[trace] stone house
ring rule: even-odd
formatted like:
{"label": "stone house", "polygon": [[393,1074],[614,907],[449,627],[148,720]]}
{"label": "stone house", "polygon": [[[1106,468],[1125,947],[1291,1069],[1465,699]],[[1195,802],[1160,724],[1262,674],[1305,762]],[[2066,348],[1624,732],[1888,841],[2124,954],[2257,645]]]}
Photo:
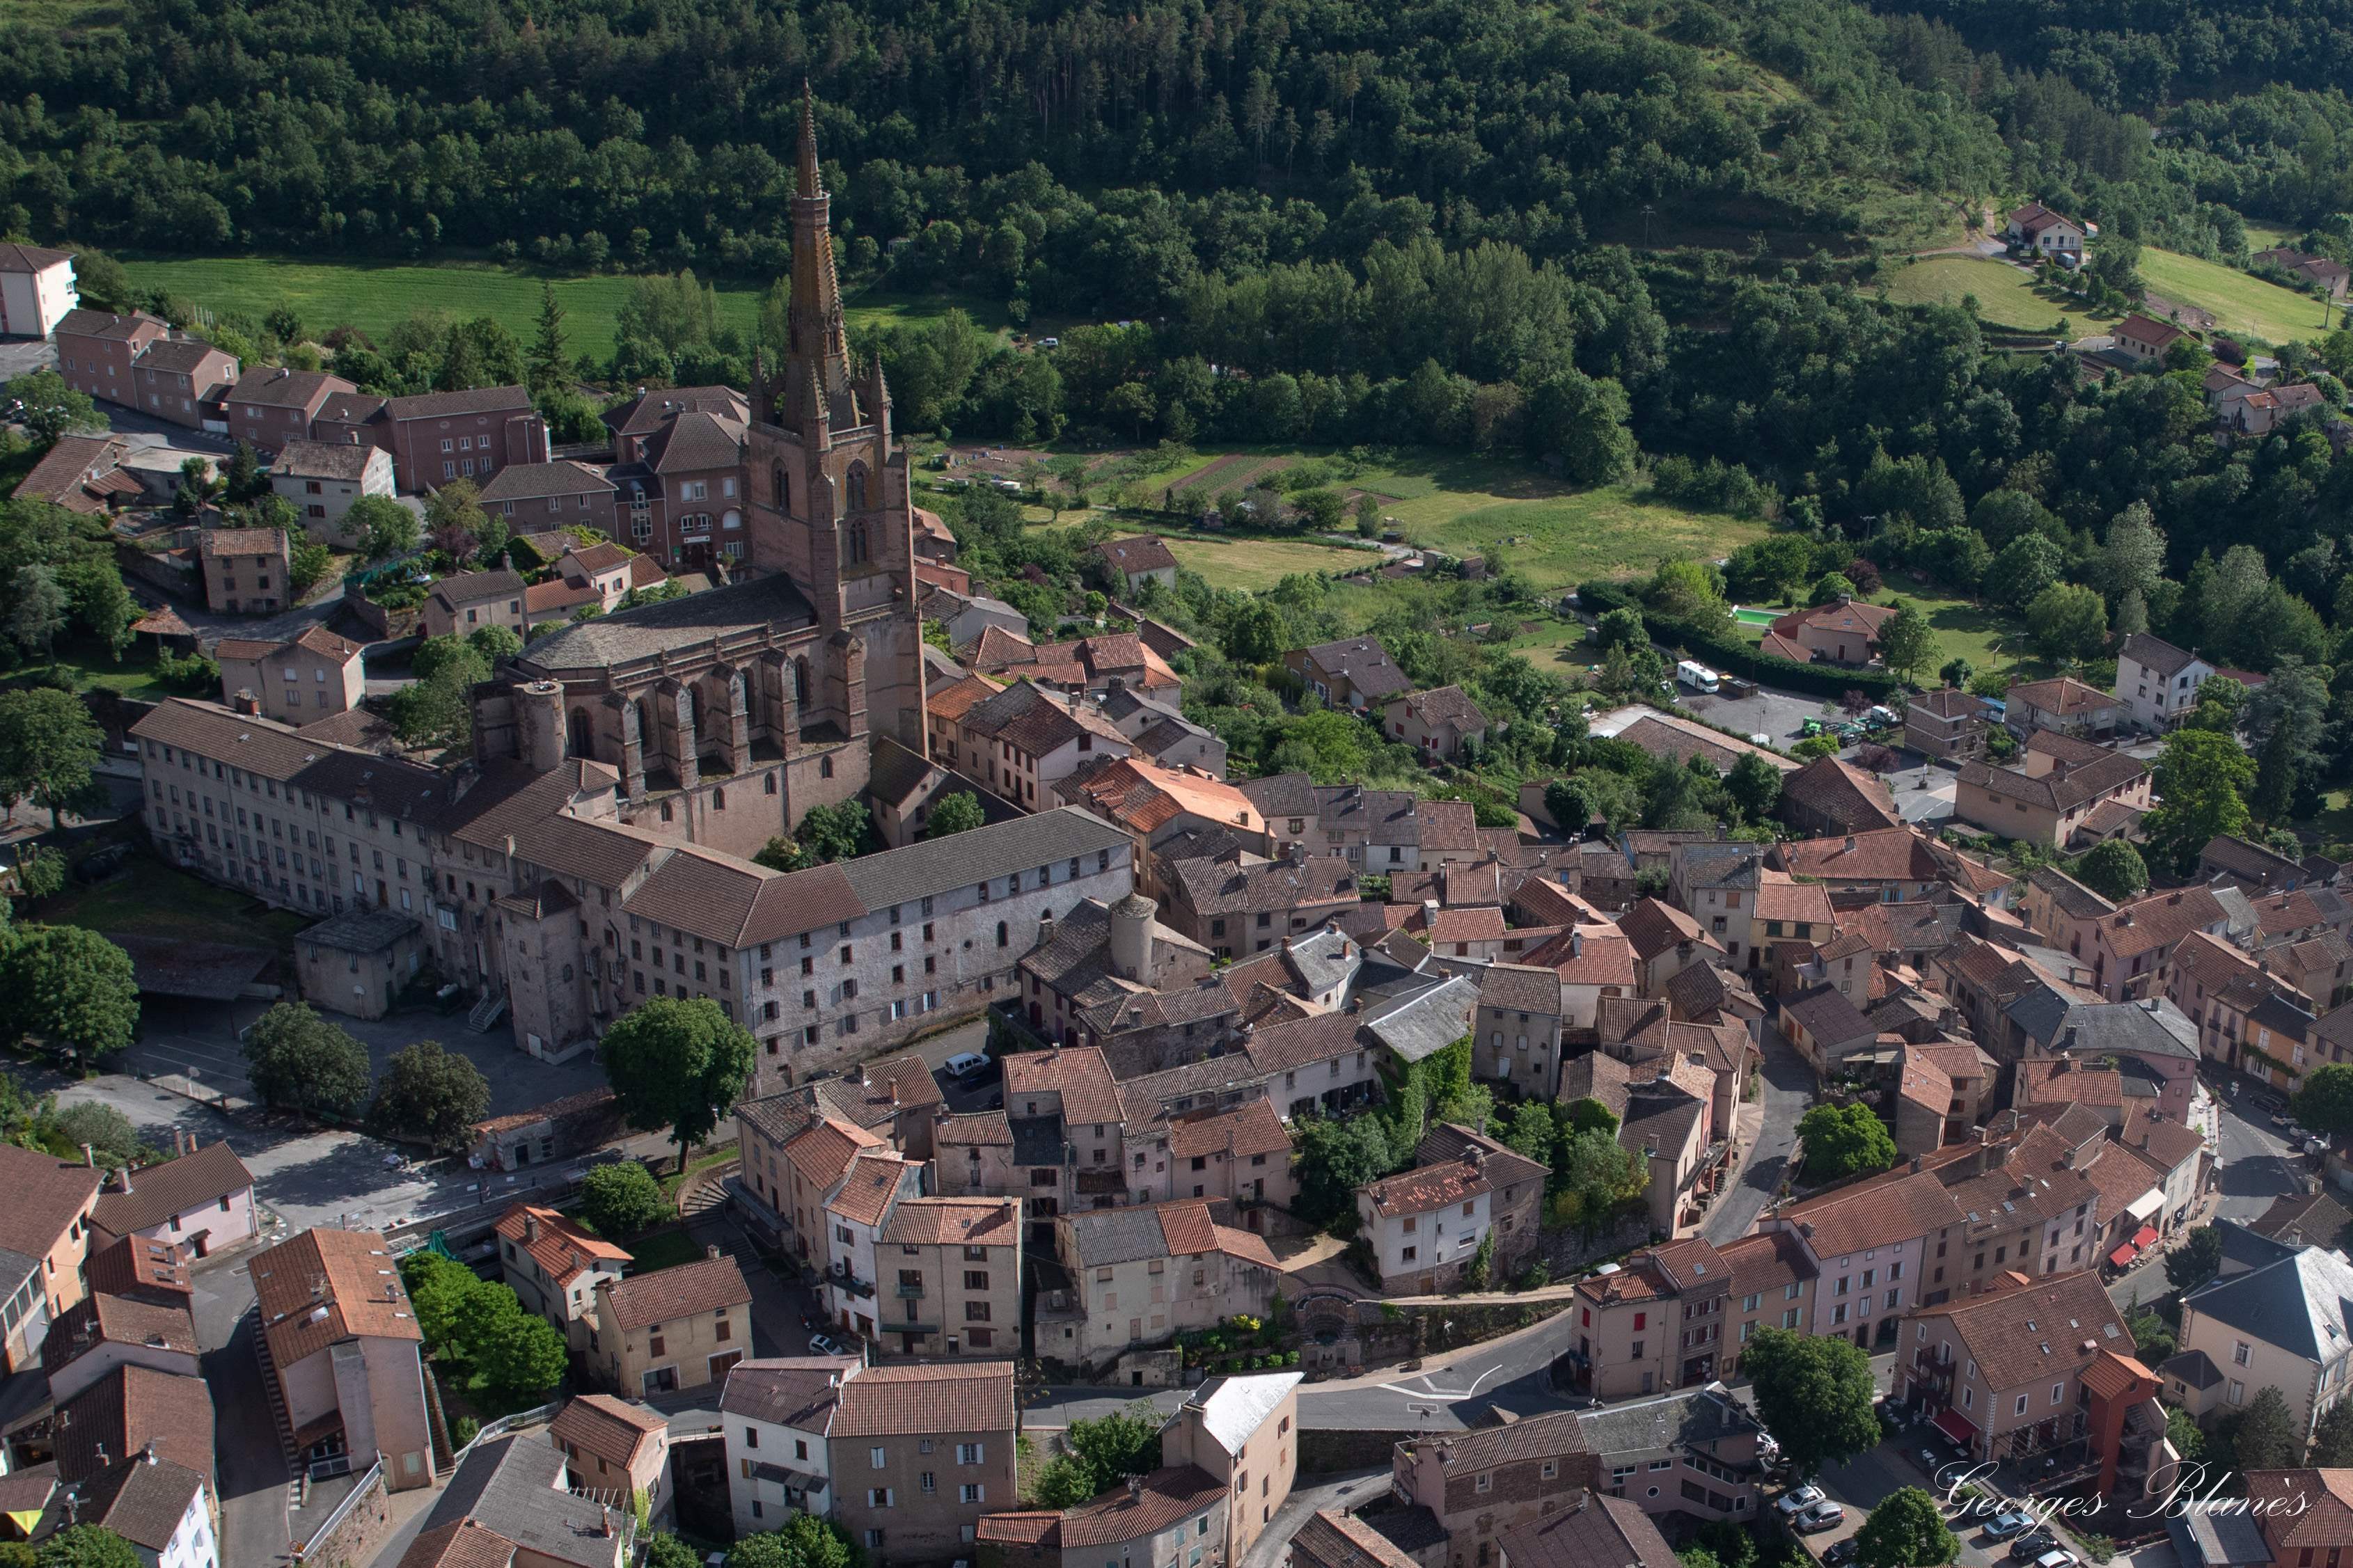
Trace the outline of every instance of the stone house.
{"label": "stone house", "polygon": [[519,574],[504,567],[445,577],[435,584],[425,601],[422,621],[427,637],[466,636],[487,626],[502,626],[521,636],[528,626],[523,606],[524,584]]}
{"label": "stone house", "polygon": [[604,1287],[622,1281],[633,1261],[632,1255],[619,1246],[590,1234],[561,1213],[546,1207],[518,1203],[502,1214],[494,1227],[501,1278],[514,1291],[524,1310],[543,1318],[564,1336],[573,1355],[586,1356],[595,1324],[597,1295]]}
{"label": "stone house", "polygon": [[2150,773],[2140,758],[2091,744],[2056,731],[2038,731],[2030,736],[2015,767],[1978,761],[1963,763],[1957,779],[1955,815],[1961,820],[1996,835],[2064,850],[2084,835],[2103,836],[2104,818],[2122,811],[2135,820],[2151,805]]}
{"label": "stone house", "polygon": [[613,1493],[647,1499],[649,1524],[660,1530],[672,1516],[674,1499],[670,1479],[669,1419],[658,1411],[606,1394],[589,1394],[574,1396],[549,1425],[549,1439],[566,1459],[567,1478],[574,1488],[595,1493]]}
{"label": "stone house", "polygon": [[1216,1224],[1206,1201],[1181,1201],[1060,1215],[1054,1222],[1055,1254],[1071,1281],[1069,1299],[1040,1297],[1034,1336],[1039,1356],[1070,1366],[1100,1371],[1130,1351],[1167,1344],[1177,1332],[1210,1327],[1235,1314],[1265,1315],[1278,1282],[1279,1268],[1262,1239],[1247,1231]]}
{"label": "stone house", "polygon": [[1719,1384],[1708,1383],[1629,1404],[1578,1412],[1578,1418],[1608,1496],[1637,1504],[1650,1516],[1677,1515],[1746,1525],[1759,1517],[1767,1454],[1759,1447],[1766,1431],[1755,1414]]}
{"label": "stone house", "polygon": [[979,700],[965,710],[958,725],[965,771],[1005,798],[1033,812],[1045,809],[1056,800],[1056,785],[1097,758],[1125,758],[1133,745],[1077,691],[1058,696],[1026,681]]}
{"label": "stone house", "polygon": [[1015,1436],[1018,1424],[1009,1358],[964,1364],[871,1367],[846,1378],[836,1394],[837,1408],[828,1430],[828,1468],[835,1483],[833,1516],[876,1561],[883,1564],[949,1561],[974,1543],[982,1517],[1016,1496]]}
{"label": "stone house", "polygon": [[1115,591],[1133,594],[1148,579],[1173,589],[1178,564],[1165,541],[1158,536],[1148,534],[1103,542],[1092,552],[1106,573],[1116,579]]}
{"label": "stone house", "polygon": [[221,669],[223,703],[235,707],[240,695],[250,696],[261,714],[298,728],[325,717],[358,707],[365,685],[361,647],[319,626],[312,626],[286,642],[225,637],[213,647],[213,658]]}
{"label": "stone house", "polygon": [[1473,1070],[1476,1076],[1510,1082],[1525,1095],[1549,1100],[1555,1095],[1564,1058],[1562,988],[1557,975],[1551,968],[1492,963],[1478,973],[1479,999],[1473,1031]]}
{"label": "stone house", "polygon": [[728,1369],[748,1353],[751,1342],[751,1291],[734,1260],[709,1247],[702,1260],[654,1273],[598,1281],[594,1291],[594,1318],[588,1329],[588,1359],[592,1367],[614,1388],[633,1398],[723,1382]]}
{"label": "stone house", "polygon": [[391,910],[360,908],[332,917],[300,933],[296,942],[296,971],[303,997],[320,1006],[359,1018],[379,1018],[389,1013],[402,986],[417,973],[429,949],[419,923],[410,916]]}
{"label": "stone house", "polygon": [[1384,724],[1391,739],[1413,748],[1421,756],[1451,762],[1460,756],[1465,743],[1484,746],[1490,720],[1459,686],[1447,686],[1391,698],[1383,706]]}
{"label": "stone house", "polygon": [[2002,1462],[2061,1447],[2088,1434],[2091,1416],[2084,1381],[2103,1357],[2130,1361],[2137,1347],[2095,1271],[2082,1270],[2031,1279],[2013,1272],[1987,1293],[1907,1315],[1899,1360],[1908,1396],[1928,1410],[1936,1427],[1979,1461]]}
{"label": "stone house", "polygon": [[286,442],[269,475],[273,491],[294,508],[307,534],[340,549],[357,549],[365,542],[345,523],[352,504],[363,496],[392,497],[395,491],[392,458],[379,447],[353,443],[332,443],[303,439]]}
{"label": "stone house", "polygon": [[1541,1202],[1545,1168],[1482,1135],[1449,1125],[1432,1131],[1417,1150],[1415,1167],[1369,1184],[1356,1193],[1361,1235],[1371,1247],[1386,1296],[1430,1295],[1452,1287],[1492,1237],[1490,1282],[1509,1279],[1538,1238],[1531,1210]]}
{"label": "stone house", "polygon": [[1965,690],[1948,687],[1912,696],[1906,702],[1905,716],[1905,745],[1931,758],[1956,765],[1982,757],[1987,748],[1991,710],[1983,700]]}
{"label": "stone house", "polygon": [[342,433],[331,427],[314,431],[313,425],[332,399],[355,397],[359,391],[352,382],[329,374],[280,367],[254,367],[245,371],[224,394],[231,437],[250,445],[266,458],[273,458],[292,440],[341,440]]}
{"label": "stone house", "polygon": [[2139,729],[2160,733],[2174,727],[2196,707],[2200,687],[2217,668],[2193,652],[2183,650],[2144,631],[2126,637],[2118,649],[2115,697],[2126,720]]}
{"label": "stone house", "polygon": [[2114,733],[2126,710],[2118,698],[2068,676],[2052,679],[2015,685],[2006,694],[2003,722],[2012,734],[2023,742],[2039,729],[2052,731],[2081,740],[2104,738]]}
{"label": "stone house", "polygon": [[421,1332],[385,1239],[373,1232],[313,1228],[254,1256],[248,1266],[259,1304],[260,1331],[299,1456],[308,1465],[382,1454],[385,1488],[396,1491],[431,1486],[436,1477],[421,1352]]}
{"label": "stone house", "polygon": [[1445,1541],[1445,1568],[1482,1568],[1497,1563],[1496,1542],[1504,1531],[1575,1508],[1585,1494],[1598,1490],[1600,1478],[1576,1411],[1556,1411],[1525,1417],[1507,1425],[1403,1439],[1393,1449],[1391,1491],[1409,1509],[1427,1511]]}
{"label": "stone house", "polygon": [[291,602],[289,574],[290,550],[285,531],[277,528],[202,529],[198,535],[198,552],[207,607],[230,614],[270,614],[289,606]]}
{"label": "stone house", "polygon": [[610,538],[617,538],[616,485],[596,469],[569,458],[548,461],[519,462],[501,467],[481,485],[476,501],[487,512],[496,512],[506,521],[512,532],[524,532],[575,526],[590,526]]}
{"label": "stone house", "polygon": [[1363,710],[1410,689],[1411,682],[1377,638],[1362,637],[1287,651],[1282,656],[1283,666],[1330,707]]}
{"label": "stone house", "polygon": [[13,242],[0,244],[0,336],[37,338],[47,337],[67,315],[79,309],[73,253]]}
{"label": "stone house", "polygon": [[1354,909],[1358,901],[1355,871],[1345,858],[1316,856],[1246,865],[1237,851],[1213,858],[1178,860],[1166,865],[1167,897],[1161,912],[1165,923],[1224,960],[1244,957],[1275,947],[1284,937],[1301,934]]}
{"label": "stone house", "polygon": [[90,1215],[90,1246],[96,1249],[132,1237],[185,1247],[198,1260],[258,1234],[253,1176],[226,1140],[198,1149],[190,1139],[184,1148],[175,1136],[174,1157],[120,1170],[101,1192]]}

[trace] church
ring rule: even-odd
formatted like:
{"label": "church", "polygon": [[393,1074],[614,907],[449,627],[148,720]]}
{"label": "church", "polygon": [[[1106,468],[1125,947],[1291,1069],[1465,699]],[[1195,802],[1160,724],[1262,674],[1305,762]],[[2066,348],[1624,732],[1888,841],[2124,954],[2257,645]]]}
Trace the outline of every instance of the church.
{"label": "church", "polygon": [[906,454],[892,434],[890,396],[879,362],[860,367],[849,353],[810,101],[804,93],[793,209],[793,266],[786,354],[773,370],[755,353],[747,421],[706,421],[736,444],[737,495],[744,498],[741,579],[704,594],[589,620],[536,640],[475,698],[474,749],[481,763],[512,758],[538,772],[575,761],[600,763],[617,774],[618,819],[662,836],[747,858],[815,806],[854,798],[866,787],[872,738],[888,735],[919,754],[925,749],[921,626],[915,608],[914,526]]}

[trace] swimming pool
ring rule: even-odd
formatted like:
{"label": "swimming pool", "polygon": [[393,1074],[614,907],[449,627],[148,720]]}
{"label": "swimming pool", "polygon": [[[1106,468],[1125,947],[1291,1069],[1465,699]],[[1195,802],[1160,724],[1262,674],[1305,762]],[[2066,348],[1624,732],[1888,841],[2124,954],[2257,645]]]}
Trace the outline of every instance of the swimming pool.
{"label": "swimming pool", "polygon": [[1778,613],[1770,610],[1757,608],[1736,608],[1733,612],[1734,617],[1744,624],[1756,625],[1768,625],[1778,618]]}

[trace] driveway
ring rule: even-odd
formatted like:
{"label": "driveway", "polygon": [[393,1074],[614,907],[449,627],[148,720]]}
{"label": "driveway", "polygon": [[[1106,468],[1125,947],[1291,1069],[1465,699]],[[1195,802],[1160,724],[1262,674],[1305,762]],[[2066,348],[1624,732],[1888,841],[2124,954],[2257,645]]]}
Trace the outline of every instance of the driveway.
{"label": "driveway", "polygon": [[1719,1248],[1746,1235],[1785,1176],[1796,1137],[1796,1122],[1811,1102],[1814,1089],[1813,1075],[1796,1048],[1773,1032],[1765,1037],[1762,1086],[1763,1122],[1736,1184],[1724,1194],[1707,1217],[1701,1234]]}

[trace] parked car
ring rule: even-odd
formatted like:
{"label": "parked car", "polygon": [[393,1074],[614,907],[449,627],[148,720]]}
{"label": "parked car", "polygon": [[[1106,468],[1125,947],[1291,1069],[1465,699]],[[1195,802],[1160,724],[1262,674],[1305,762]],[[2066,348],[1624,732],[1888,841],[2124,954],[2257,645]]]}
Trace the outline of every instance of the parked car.
{"label": "parked car", "polygon": [[[1810,1534],[1834,1528],[1843,1522],[1845,1516],[1842,1506],[1826,1499],[1812,1505],[1798,1515],[1792,1524],[1799,1534]],[[2065,1564],[2037,1563],[2037,1568],[2073,1568],[2073,1558]]]}
{"label": "parked car", "polygon": [[1841,1568],[1855,1560],[1859,1552],[1859,1537],[1850,1536],[1827,1547],[1822,1554],[1822,1562],[1829,1568]]}
{"label": "parked car", "polygon": [[1995,1515],[1986,1525],[1986,1533],[1989,1539],[1998,1542],[2008,1540],[2034,1527],[2032,1517],[2020,1510],[2005,1509]]}
{"label": "parked car", "polygon": [[807,1347],[812,1354],[829,1356],[842,1353],[839,1346],[828,1337],[821,1333],[810,1335]]}
{"label": "parked car", "polygon": [[985,1074],[991,1064],[991,1058],[984,1052],[964,1052],[950,1056],[943,1065],[943,1070],[957,1080],[976,1079]]}
{"label": "parked car", "polygon": [[1776,1502],[1775,1506],[1785,1518],[1793,1517],[1816,1503],[1825,1500],[1825,1495],[1819,1486],[1809,1484],[1785,1492]]}
{"label": "parked car", "polygon": [[2034,1568],[2077,1568],[2080,1559],[2071,1552],[2054,1548],[2035,1559]]}
{"label": "parked car", "polygon": [[2014,1563],[2029,1563],[2057,1547],[2056,1535],[2046,1526],[2037,1526],[2014,1540],[2010,1545],[2009,1557]]}

